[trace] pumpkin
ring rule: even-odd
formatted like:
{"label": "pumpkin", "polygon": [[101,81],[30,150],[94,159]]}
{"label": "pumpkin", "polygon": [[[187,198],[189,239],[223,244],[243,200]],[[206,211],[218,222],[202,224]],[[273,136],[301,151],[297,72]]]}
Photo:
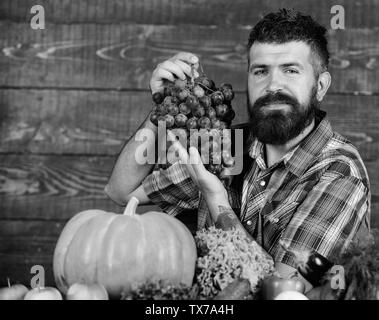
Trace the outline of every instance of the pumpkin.
{"label": "pumpkin", "polygon": [[104,286],[99,284],[91,284],[89,285],[80,283],[76,283],[72,285],[71,285],[68,290],[66,296],[66,300],[108,300],[108,294]]}
{"label": "pumpkin", "polygon": [[98,283],[105,287],[110,297],[120,297],[122,293],[127,293],[131,291],[134,285],[156,280],[162,280],[169,284],[179,284],[192,285],[194,275],[197,256],[195,241],[191,233],[185,225],[177,219],[162,212],[149,212],[142,214],[135,214],[139,201],[133,196],[128,203],[123,214],[119,214],[97,210],[87,210],[79,213],[69,220],[62,231],[55,248],[53,260],[53,268],[56,285],[65,294],[69,286],[77,282],[89,284]]}

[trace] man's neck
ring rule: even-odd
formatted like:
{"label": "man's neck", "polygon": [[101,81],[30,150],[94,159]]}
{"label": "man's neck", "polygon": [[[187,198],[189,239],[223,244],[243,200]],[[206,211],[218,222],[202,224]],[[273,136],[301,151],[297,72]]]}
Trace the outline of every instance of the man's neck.
{"label": "man's neck", "polygon": [[311,123],[297,136],[286,143],[282,145],[277,145],[267,144],[265,145],[266,151],[266,161],[267,167],[271,167],[274,164],[281,160],[286,153],[287,153],[297,146],[301,141],[307,137],[310,132],[314,129],[315,125],[315,120],[313,119]]}

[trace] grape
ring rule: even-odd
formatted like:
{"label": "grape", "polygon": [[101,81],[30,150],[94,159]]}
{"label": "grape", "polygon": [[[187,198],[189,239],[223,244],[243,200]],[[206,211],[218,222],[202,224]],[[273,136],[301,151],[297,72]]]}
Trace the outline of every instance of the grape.
{"label": "grape", "polygon": [[199,105],[194,109],[193,108],[192,112],[194,116],[199,118],[204,116],[205,115],[205,111],[204,107],[203,107]]}
{"label": "grape", "polygon": [[224,118],[228,111],[228,106],[224,104],[220,104],[216,106],[215,109],[217,117],[218,117],[222,119],[224,119]]}
{"label": "grape", "polygon": [[232,121],[235,117],[235,112],[234,110],[230,108],[227,112],[225,116],[224,115],[224,120],[228,122]]}
{"label": "grape", "polygon": [[169,86],[164,87],[164,89],[163,93],[164,97],[171,96],[173,91],[172,92],[173,86],[171,85],[167,85]]}
{"label": "grape", "polygon": [[203,117],[205,116],[201,117],[198,121],[198,124],[200,128],[209,129],[211,128],[211,120],[207,117]]}
{"label": "grape", "polygon": [[217,117],[215,109],[212,107],[211,107],[206,111],[206,115],[211,119],[215,119]]}
{"label": "grape", "polygon": [[212,141],[217,141],[215,142],[219,141],[221,144],[221,138],[222,134],[221,130],[215,129],[217,128],[213,128],[209,130],[209,134],[211,142]]}
{"label": "grape", "polygon": [[233,100],[234,96],[234,93],[232,89],[228,88],[221,88],[220,91],[221,91],[223,95],[225,100],[228,101],[229,101]]}
{"label": "grape", "polygon": [[165,115],[159,115],[157,120],[159,121],[157,122],[166,122]]}
{"label": "grape", "polygon": [[179,106],[179,112],[185,115],[189,115],[191,113],[191,109],[188,107],[186,103],[181,103]]}
{"label": "grape", "polygon": [[[153,105],[150,116],[150,120],[154,125],[158,125],[159,121],[164,121],[167,128],[173,131],[179,130],[180,135],[175,132],[177,139],[180,136],[186,149],[191,145],[197,148],[203,161],[209,163],[204,163],[205,167],[211,172],[217,175],[221,173],[224,168],[233,166],[234,160],[231,156],[231,138],[229,130],[222,130],[229,128],[235,115],[231,102],[235,95],[231,84],[223,83],[217,88],[214,82],[210,79],[203,75],[195,79],[190,79],[188,76],[186,80],[177,79],[173,82],[166,81],[162,92],[157,92],[152,95]],[[160,165],[160,168],[166,168],[172,164]]]}
{"label": "grape", "polygon": [[199,106],[199,101],[197,97],[193,95],[191,95],[187,97],[186,101],[186,105],[192,110],[193,110],[197,107]]}
{"label": "grape", "polygon": [[198,127],[198,121],[197,123],[198,119],[195,117],[193,117],[189,119],[188,120],[186,125],[188,130],[193,129],[197,129]]}
{"label": "grape", "polygon": [[177,105],[172,103],[171,104],[167,106],[168,115],[169,114],[173,116],[175,116],[179,113],[179,109]]}
{"label": "grape", "polygon": [[224,99],[223,95],[221,91],[216,91],[211,94],[211,99],[212,103],[214,106],[219,105],[223,103]]}
{"label": "grape", "polygon": [[185,88],[187,84],[187,80],[176,79],[174,82],[175,86],[178,88],[183,89]]}
{"label": "grape", "polygon": [[189,90],[187,89],[181,89],[178,93],[177,98],[178,96],[179,101],[182,102],[186,101],[187,97],[191,94]]}
{"label": "grape", "polygon": [[157,108],[157,113],[159,113],[159,115],[164,115],[168,113],[167,108],[164,104],[160,104],[162,105],[158,105]]}
{"label": "grape", "polygon": [[233,167],[234,165],[234,160],[231,155],[229,151],[225,150],[223,150],[222,153],[222,161],[224,166],[227,167]]}
{"label": "grape", "polygon": [[222,171],[223,169],[221,164],[209,164],[208,169],[210,172],[216,175],[219,175]]}
{"label": "grape", "polygon": [[164,119],[166,123],[166,128],[170,128],[174,126],[175,122],[175,120],[173,116],[169,114],[166,114],[164,117]]}
{"label": "grape", "polygon": [[228,129],[229,127],[228,123],[224,121],[220,121],[220,129],[224,130],[222,129]]}
{"label": "grape", "polygon": [[227,88],[232,90],[233,89],[231,84],[227,83],[223,83],[220,85],[220,89]]}
{"label": "grape", "polygon": [[181,127],[187,126],[186,125],[188,119],[187,116],[181,113],[180,113],[175,116],[175,122],[176,126]]}
{"label": "grape", "polygon": [[217,151],[219,152],[212,152],[210,156],[210,160],[211,164],[220,164],[222,163],[222,159],[221,152]]}
{"label": "grape", "polygon": [[178,100],[179,92],[183,89],[181,89],[177,87],[173,87],[171,90],[171,96],[175,98],[177,102],[179,99]]}
{"label": "grape", "polygon": [[164,98],[162,93],[158,92],[155,92],[152,97],[154,102],[157,104],[161,104],[162,103]]}
{"label": "grape", "polygon": [[199,101],[202,106],[206,109],[210,108],[211,106],[211,98],[207,95],[202,96],[204,97],[199,98]]}
{"label": "grape", "polygon": [[158,106],[156,105],[155,104],[152,108],[152,113],[158,113],[159,111],[158,110]]}
{"label": "grape", "polygon": [[194,89],[193,87],[193,92],[196,97],[200,98],[204,97],[205,93],[204,89],[199,85],[195,85]]}
{"label": "grape", "polygon": [[221,123],[219,119],[215,118],[213,119],[211,119],[211,126],[212,128],[219,129],[221,127]]}
{"label": "grape", "polygon": [[176,97],[172,96],[168,96],[164,98],[163,104],[167,107],[172,104],[176,104],[178,103],[178,99]]}
{"label": "grape", "polygon": [[151,113],[150,117],[150,121],[155,125],[157,126],[158,124],[158,120],[159,114],[155,113]]}

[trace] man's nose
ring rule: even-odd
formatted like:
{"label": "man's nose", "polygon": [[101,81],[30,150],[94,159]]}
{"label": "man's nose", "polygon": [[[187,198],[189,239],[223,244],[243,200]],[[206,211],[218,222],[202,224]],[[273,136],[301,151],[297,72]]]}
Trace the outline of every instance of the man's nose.
{"label": "man's nose", "polygon": [[272,73],[271,71],[269,78],[268,77],[268,82],[266,87],[266,91],[269,92],[275,92],[280,91],[283,89],[283,85],[282,80],[278,72],[273,71]]}

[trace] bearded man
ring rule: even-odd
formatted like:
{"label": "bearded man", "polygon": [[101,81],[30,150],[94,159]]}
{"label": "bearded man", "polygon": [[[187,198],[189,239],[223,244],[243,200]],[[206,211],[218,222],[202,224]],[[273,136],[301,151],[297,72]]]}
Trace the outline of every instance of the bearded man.
{"label": "bearded man", "polygon": [[[176,163],[166,170],[151,172],[153,164],[138,165],[134,158],[135,149],[142,143],[131,138],[126,144],[117,161],[105,191],[116,203],[125,204],[132,195],[138,197],[141,203],[154,202],[169,214],[176,214],[189,209],[198,210],[198,228],[213,224],[222,226],[237,225],[253,238],[273,257],[277,271],[283,276],[289,276],[297,270],[296,252],[314,252],[327,261],[344,249],[360,234],[369,232],[370,212],[370,187],[367,172],[357,149],[346,139],[332,130],[325,111],[321,110],[320,105],[331,83],[331,77],[328,71],[329,54],[327,46],[326,30],[310,17],[295,11],[283,9],[267,15],[255,25],[249,36],[248,52],[247,99],[249,115],[248,135],[242,173],[233,177],[231,184],[225,185],[217,177],[206,170],[202,163]],[[153,73],[150,83],[152,93],[162,90],[164,80],[184,79],[192,74],[190,64],[198,65],[198,59],[194,54],[182,52],[157,66]],[[299,279],[306,285],[307,291],[317,284],[318,279],[304,274],[298,274]],[[141,127],[157,131],[156,127],[147,118]],[[196,149],[190,148],[190,157],[200,159]]]}

